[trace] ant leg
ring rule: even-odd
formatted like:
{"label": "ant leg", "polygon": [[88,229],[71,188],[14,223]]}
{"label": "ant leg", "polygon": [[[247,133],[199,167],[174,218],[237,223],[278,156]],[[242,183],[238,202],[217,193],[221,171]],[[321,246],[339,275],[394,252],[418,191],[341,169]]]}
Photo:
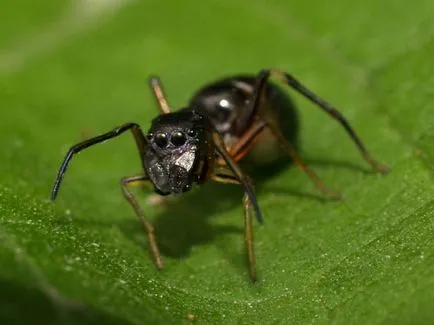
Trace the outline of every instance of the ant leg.
{"label": "ant leg", "polygon": [[164,92],[161,81],[160,81],[159,77],[155,76],[150,76],[149,79],[149,83],[151,88],[152,88],[154,96],[159,106],[161,113],[166,114],[171,113],[171,109],[166,98],[168,98],[167,97]]}
{"label": "ant leg", "polygon": [[[257,281],[256,266],[253,241],[253,235],[252,216],[253,212],[252,209],[253,207],[248,195],[245,193],[243,198],[244,214],[244,221],[245,225],[244,230],[244,238],[248,257],[249,267],[249,273],[252,280]],[[213,180],[218,182],[242,185],[240,181],[235,177],[233,175],[231,171],[227,169],[227,166],[220,166],[216,168],[216,172],[212,177]],[[248,183],[249,182],[251,187],[253,188],[253,184],[249,176],[244,176]]]}
{"label": "ant leg", "polygon": [[245,241],[248,255],[249,265],[249,272],[250,276],[253,281],[257,280],[256,273],[256,266],[254,253],[253,240],[252,219],[253,209],[258,222],[263,223],[263,217],[258,205],[253,185],[251,179],[243,173],[237,164],[226,150],[223,140],[217,132],[213,132],[213,140],[217,151],[223,159],[226,165],[217,166],[213,176],[211,177],[213,180],[225,183],[229,183],[243,185],[245,193],[243,198],[244,208],[245,232]]}
{"label": "ant leg", "polygon": [[322,180],[318,176],[299,156],[296,150],[292,146],[284,137],[279,130],[270,123],[266,123],[264,120],[260,120],[246,132],[245,132],[236,145],[229,150],[236,161],[241,159],[251,148],[259,138],[266,126],[271,131],[273,135],[284,150],[288,153],[295,164],[304,172],[308,175],[318,189],[325,195],[331,199],[342,199],[342,195],[326,187]]}
{"label": "ant leg", "polygon": [[[259,139],[266,124],[263,120],[259,120],[243,134],[235,144],[227,149],[229,154],[235,162],[241,160],[245,155],[256,143]],[[223,158],[217,158],[217,163],[224,164]]]}
{"label": "ant leg", "polygon": [[212,136],[213,136],[213,140],[217,153],[222,157],[228,168],[239,182],[239,183],[243,185],[245,193],[248,197],[252,205],[255,212],[256,218],[259,223],[263,224],[263,218],[251,183],[246,175],[242,172],[240,168],[227,151],[224,143],[220,135],[215,131]]}
{"label": "ant leg", "polygon": [[383,173],[387,173],[390,169],[387,165],[377,162],[370,154],[359,137],[344,116],[333,106],[307,88],[291,75],[282,71],[274,69],[261,70],[257,77],[253,93],[253,100],[251,101],[250,108],[252,114],[258,113],[259,101],[262,90],[268,78],[275,77],[285,84],[289,85],[292,88],[314,103],[342,125],[352,140],[355,144],[365,160],[370,164],[379,172]]}
{"label": "ant leg", "polygon": [[55,200],[57,196],[60,186],[69,163],[73,156],[83,150],[89,147],[94,145],[116,137],[129,130],[133,133],[134,138],[142,161],[142,165],[144,165],[144,153],[147,145],[146,140],[141,129],[139,125],[135,123],[127,123],[116,128],[111,131],[79,143],[71,147],[67,153],[60,167],[53,185],[51,193],[51,200]]}
{"label": "ant leg", "polygon": [[266,121],[259,119],[256,123],[245,132],[235,144],[235,145],[230,148],[229,151],[234,160],[237,161],[241,160],[245,155],[245,154],[249,152],[260,138],[261,135],[267,125]]}
{"label": "ant leg", "polygon": [[151,223],[145,218],[144,213],[131,191],[127,188],[129,184],[138,182],[142,183],[150,180],[145,174],[138,175],[127,177],[123,177],[120,182],[121,186],[124,196],[132,206],[135,212],[143,227],[147,233],[149,246],[153,255],[156,265],[159,270],[162,270],[164,267],[158,247],[155,234],[154,229]]}
{"label": "ant leg", "polygon": [[293,161],[297,166],[299,168],[308,175],[317,188],[325,195],[329,198],[333,200],[341,200],[343,195],[325,186],[324,182],[320,178],[299,156],[297,152],[289,142],[287,141],[278,128],[270,124],[266,125],[270,130],[283,149],[290,155]]}

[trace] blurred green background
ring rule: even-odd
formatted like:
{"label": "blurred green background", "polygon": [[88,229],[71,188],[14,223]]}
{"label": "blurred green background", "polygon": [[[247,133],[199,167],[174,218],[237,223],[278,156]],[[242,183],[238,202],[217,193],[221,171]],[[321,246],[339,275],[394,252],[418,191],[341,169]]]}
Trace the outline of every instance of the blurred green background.
{"label": "blurred green background", "polygon": [[[6,324],[188,324],[187,315],[195,315],[197,324],[431,324],[434,293],[434,203],[433,199],[434,121],[433,1],[423,0],[412,3],[401,0],[313,1],[226,1],[40,0],[1,1],[0,7],[0,323]],[[152,73],[160,74],[173,107],[183,106],[198,87],[216,78],[242,72],[255,73],[263,67],[278,67],[294,74],[308,86],[340,108],[359,133],[374,156],[394,167],[386,177],[372,173],[340,126],[301,97],[291,92],[301,114],[303,156],[329,186],[342,192],[346,198],[343,202],[324,201],[306,176],[293,167],[257,185],[260,203],[266,219],[265,227],[254,226],[260,282],[250,284],[244,258],[241,189],[210,183],[165,207],[150,207],[145,193],[137,192],[146,211],[155,224],[167,269],[158,273],[148,258],[146,237],[117,185],[120,177],[140,172],[140,163],[130,134],[82,153],[72,162],[56,204],[48,203],[49,190],[60,162],[69,146],[88,136],[99,134],[125,122],[136,121],[146,130],[157,111],[145,79]]]}

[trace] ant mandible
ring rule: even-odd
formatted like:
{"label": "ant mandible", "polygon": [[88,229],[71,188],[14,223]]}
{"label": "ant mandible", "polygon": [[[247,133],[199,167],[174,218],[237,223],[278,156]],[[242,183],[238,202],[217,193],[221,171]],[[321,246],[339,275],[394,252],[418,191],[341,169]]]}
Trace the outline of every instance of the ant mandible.
{"label": "ant mandible", "polygon": [[128,130],[132,132],[139,152],[144,172],[135,176],[123,177],[120,183],[124,196],[132,206],[147,233],[149,246],[158,269],[163,269],[163,264],[152,224],[147,220],[143,211],[132,193],[128,188],[129,184],[139,182],[151,182],[156,192],[161,195],[180,194],[191,190],[193,183],[202,184],[208,180],[243,185],[245,194],[243,200],[244,207],[245,241],[248,257],[250,278],[256,281],[256,272],[253,242],[252,221],[253,213],[259,223],[263,223],[262,213],[258,205],[252,181],[240,168],[237,163],[248,153],[253,151],[263,137],[266,130],[289,155],[294,163],[311,178],[317,188],[328,197],[340,199],[339,194],[327,188],[313,170],[308,167],[298,155],[295,144],[288,138],[288,131],[293,135],[296,131],[296,121],[292,121],[294,126],[292,130],[282,130],[285,114],[293,110],[284,92],[267,80],[274,77],[295,90],[314,103],[342,125],[359,150],[365,160],[379,172],[386,173],[389,168],[373,159],[354,130],[340,112],[330,104],[308,89],[291,75],[277,69],[265,69],[256,76],[237,76],[220,80],[205,86],[194,95],[188,106],[175,112],[171,110],[158,77],[150,77],[149,81],[160,110],[161,114],[154,119],[148,132],[145,136],[137,123],[126,123],[111,131],[79,143],[71,147],[64,159],[59,170],[51,192],[51,200],[55,199],[68,164],[74,155],[84,149],[120,135]]}

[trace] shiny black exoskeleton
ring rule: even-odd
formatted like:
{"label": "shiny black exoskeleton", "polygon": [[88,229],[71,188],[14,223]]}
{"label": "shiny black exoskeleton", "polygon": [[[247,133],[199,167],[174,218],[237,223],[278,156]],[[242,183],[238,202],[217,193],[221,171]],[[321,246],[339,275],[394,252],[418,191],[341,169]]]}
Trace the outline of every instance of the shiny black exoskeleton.
{"label": "shiny black exoskeleton", "polygon": [[[154,119],[146,136],[148,143],[148,148],[145,155],[145,167],[157,193],[162,195],[177,194],[189,191],[194,182],[200,183],[207,178],[203,173],[208,170],[200,165],[200,161],[207,163],[206,156],[215,149],[206,144],[211,142],[209,130],[215,130],[221,135],[227,149],[235,145],[252,124],[252,114],[249,110],[255,80],[254,76],[235,76],[235,77],[219,80],[204,86],[194,94],[187,107],[173,113],[160,115]],[[276,85],[269,83],[266,87],[263,102],[259,110],[264,111],[283,133],[285,137],[292,145],[296,146],[298,130],[298,121],[297,114],[289,97]],[[257,164],[261,164],[274,161],[279,155],[284,155],[277,141],[269,134],[264,134],[247,154],[250,162]],[[206,123],[212,124],[207,128]]]}
{"label": "shiny black exoskeleton", "polygon": [[124,195],[133,208],[148,236],[149,246],[158,268],[162,270],[163,264],[152,224],[146,218],[144,212],[128,187],[133,183],[142,182],[150,182],[159,195],[178,194],[189,191],[194,183],[200,184],[209,180],[242,185],[245,193],[243,198],[245,231],[244,235],[249,263],[249,272],[252,279],[256,280],[256,273],[253,243],[252,216],[262,223],[263,219],[255,194],[251,179],[239,167],[238,162],[247,156],[252,156],[257,163],[267,163],[275,159],[282,153],[288,154],[296,165],[309,176],[319,190],[331,198],[340,198],[339,194],[326,188],[318,176],[302,161],[297,152],[298,117],[288,95],[276,85],[268,81],[269,77],[274,77],[298,92],[340,123],[354,142],[364,158],[369,163],[379,172],[386,172],[388,167],[375,161],[365,148],[362,142],[348,122],[337,109],[307,88],[291,75],[279,70],[270,69],[261,71],[257,76],[237,76],[216,81],[201,88],[192,98],[188,106],[175,112],[171,110],[158,77],[150,77],[150,84],[161,113],[154,119],[146,136],[137,123],[126,123],[108,132],[72,146],[63,160],[52,189],[51,198],[55,199],[65,172],[72,157],[82,150],[115,137],[127,131],[131,131],[134,137],[142,164],[143,173],[121,178],[121,187]]}
{"label": "shiny black exoskeleton", "polygon": [[151,127],[146,137],[148,144],[144,161],[148,176],[153,184],[156,192],[162,195],[177,194],[189,191],[193,183],[200,181],[203,177],[200,172],[204,168],[199,168],[208,154],[207,143],[211,141],[210,134],[206,132],[205,121],[203,116],[194,111],[183,110],[170,114],[166,114],[160,115],[152,121]]}
{"label": "shiny black exoskeleton", "polygon": [[[217,80],[204,86],[196,92],[190,100],[189,106],[209,118],[212,124],[222,137],[227,147],[233,146],[251,126],[256,116],[252,112],[250,106],[255,88],[256,76],[238,75],[232,77]],[[293,102],[286,92],[274,83],[268,82],[265,87],[261,103],[258,109],[261,113],[267,116],[270,122],[275,124],[281,131],[287,141],[297,150],[298,146],[299,118]],[[246,155],[250,164],[261,165],[270,163],[281,157],[286,155],[276,140],[268,130],[264,130],[263,134],[252,149]]]}

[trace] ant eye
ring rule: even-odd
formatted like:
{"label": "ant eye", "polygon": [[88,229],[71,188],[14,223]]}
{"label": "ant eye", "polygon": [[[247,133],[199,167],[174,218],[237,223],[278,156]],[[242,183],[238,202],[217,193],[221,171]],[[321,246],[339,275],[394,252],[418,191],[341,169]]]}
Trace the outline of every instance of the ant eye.
{"label": "ant eye", "polygon": [[171,140],[172,144],[176,146],[177,147],[182,146],[186,141],[186,137],[184,133],[180,131],[175,131],[171,136]]}
{"label": "ant eye", "polygon": [[150,133],[146,135],[146,137],[148,141],[151,141],[153,137],[153,133]]}
{"label": "ant eye", "polygon": [[165,148],[168,144],[168,138],[166,134],[164,133],[158,133],[155,137],[154,142],[155,140],[156,145],[161,148]]}
{"label": "ant eye", "polygon": [[189,129],[187,132],[188,136],[193,137],[195,137],[197,134],[196,130],[192,129]]}

